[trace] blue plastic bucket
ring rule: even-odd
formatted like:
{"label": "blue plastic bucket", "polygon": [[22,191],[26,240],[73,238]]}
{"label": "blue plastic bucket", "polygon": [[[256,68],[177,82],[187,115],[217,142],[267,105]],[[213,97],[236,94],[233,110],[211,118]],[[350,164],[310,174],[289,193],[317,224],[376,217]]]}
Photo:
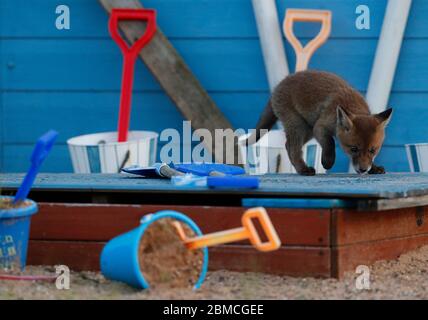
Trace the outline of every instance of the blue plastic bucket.
{"label": "blue plastic bucket", "polygon": [[[198,226],[188,216],[175,211],[167,210],[158,212],[154,214],[148,215],[143,218],[139,227],[117,237],[109,241],[103,249],[101,256],[101,270],[104,276],[109,279],[126,283],[136,288],[145,289],[149,288],[149,284],[145,279],[141,271],[138,255],[138,251],[141,239],[146,229],[155,221],[165,218],[170,218],[175,219],[188,225],[195,233],[199,237],[202,233]],[[206,276],[208,265],[208,249],[203,247],[203,261],[202,270],[198,280],[193,289],[199,289]]]}
{"label": "blue plastic bucket", "polygon": [[[23,270],[26,266],[26,262],[30,228],[31,216],[38,211],[37,203],[26,198],[27,206],[18,208],[6,209],[0,209],[0,269],[19,269]],[[12,201],[13,197],[0,196],[0,201]]]}

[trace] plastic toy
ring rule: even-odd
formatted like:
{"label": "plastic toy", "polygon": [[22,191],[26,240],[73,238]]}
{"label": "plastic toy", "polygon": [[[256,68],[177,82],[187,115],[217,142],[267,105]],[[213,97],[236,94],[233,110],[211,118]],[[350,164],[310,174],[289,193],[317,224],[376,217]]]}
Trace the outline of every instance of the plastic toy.
{"label": "plastic toy", "polygon": [[259,180],[257,177],[237,176],[246,172],[243,168],[236,166],[221,164],[208,163],[198,164],[174,164],[158,163],[151,167],[131,167],[122,169],[123,172],[139,175],[146,177],[161,177],[171,179],[173,184],[177,186],[194,187],[225,188],[244,188],[251,189],[259,187]]}
{"label": "plastic toy", "polygon": [[[153,223],[161,219],[168,218],[174,219],[173,225],[176,229],[178,234],[189,250],[203,249],[203,262],[200,276],[193,288],[198,289],[204,281],[208,267],[208,251],[207,247],[227,243],[249,239],[253,246],[259,250],[265,252],[275,250],[279,248],[281,243],[275,229],[272,224],[264,208],[254,208],[246,211],[242,218],[243,227],[211,234],[203,235],[200,229],[190,218],[183,214],[175,211],[163,211],[153,214],[145,216],[141,221],[141,225],[137,228],[119,236],[108,242],[104,248],[101,255],[101,271],[106,278],[123,282],[135,287],[143,289],[149,288],[149,284],[142,274],[139,261],[139,245],[146,229]],[[268,240],[266,242],[262,242],[251,219],[258,219],[263,229]],[[187,238],[183,229],[183,223],[196,233],[196,238]]]}
{"label": "plastic toy", "polygon": [[165,163],[158,163],[151,167],[130,167],[122,169],[123,172],[139,175],[147,177],[163,177],[170,178],[174,175],[182,175],[186,173],[194,174],[200,176],[215,176],[234,175],[238,175],[245,174],[245,170],[242,168],[237,166],[221,164],[211,163],[194,163],[174,164],[172,163],[169,165]]}
{"label": "plastic toy", "polygon": [[237,166],[221,164],[202,164],[179,164],[171,166],[175,169],[186,174],[185,176],[180,175],[174,176],[173,183],[178,186],[196,186],[214,188],[235,188],[254,189],[259,187],[259,180],[257,177],[239,176],[245,173],[244,169]]}
{"label": "plastic toy", "polygon": [[200,176],[214,176],[235,175],[240,175],[245,174],[245,170],[242,167],[231,165],[212,163],[202,163],[198,164],[192,163],[185,163],[181,164],[174,164],[171,166],[175,169],[184,173],[191,173]]}
{"label": "plastic toy", "polygon": [[246,177],[226,176],[198,176],[191,174],[184,174],[186,175],[173,176],[171,180],[173,185],[180,187],[206,187],[214,189],[219,188],[226,188],[249,189],[257,189],[259,186],[259,179],[256,177],[252,177],[244,176]]}
{"label": "plastic toy", "polygon": [[51,150],[58,135],[58,132],[51,130],[39,138],[33,151],[31,158],[31,166],[15,196],[13,203],[16,204],[26,199],[30,191],[32,184],[33,184],[41,165]]}
{"label": "plastic toy", "polygon": [[[8,197],[4,196],[0,197],[0,202],[13,204],[10,207],[0,208],[0,269],[11,269],[20,268],[22,271],[26,265],[27,252],[31,219],[31,216],[37,213],[38,209],[37,205],[34,201],[27,199],[30,190],[42,163],[50,152],[57,137],[58,133],[52,129],[39,138],[33,151],[31,158],[31,166],[20,187],[15,197]],[[0,279],[11,279],[10,275],[0,275]],[[16,275],[15,280],[26,280],[26,279]],[[33,279],[38,279],[38,276],[34,276]]]}
{"label": "plastic toy", "polygon": [[[0,270],[19,269],[23,270],[26,265],[27,254],[30,226],[31,220],[31,216],[37,213],[38,209],[37,205],[34,201],[27,199],[25,206],[5,209],[0,209]],[[12,202],[14,198],[2,196],[0,197],[0,201],[4,202],[8,201]]]}
{"label": "plastic toy", "polygon": [[[123,54],[124,58],[121,95],[118,128],[118,142],[125,142],[128,138],[128,134],[130,118],[132,94],[134,75],[134,68],[137,57],[142,48],[152,39],[156,31],[156,11],[149,9],[112,9],[111,16],[109,22],[109,30],[113,39],[119,46]],[[147,21],[147,26],[144,35],[140,38],[130,47],[121,36],[118,29],[118,22],[121,20],[138,20]]]}
{"label": "plastic toy", "polygon": [[[168,210],[149,215],[142,218],[140,226],[109,241],[104,248],[101,254],[100,264],[103,275],[107,278],[126,283],[136,288],[145,289],[149,288],[149,284],[142,274],[139,263],[139,257],[138,250],[141,239],[147,228],[153,223],[161,219],[170,218],[177,220],[185,224],[198,235],[202,235],[201,231],[197,225],[190,218],[179,212]],[[200,276],[197,282],[193,287],[198,290],[205,279],[208,267],[208,251],[205,247],[203,250],[203,263]]]}
{"label": "plastic toy", "polygon": [[178,175],[184,175],[184,173],[178,172],[177,171],[172,169],[165,163],[157,163],[150,167],[131,166],[133,167],[122,168],[122,172],[142,176],[148,178],[160,178],[158,177],[167,178],[171,178],[171,176]]}
{"label": "plastic toy", "polygon": [[[325,43],[329,36],[331,31],[331,18],[332,16],[331,11],[321,10],[287,9],[283,27],[285,35],[287,39],[291,44],[295,51],[296,55],[296,68],[295,72],[306,70],[310,60],[315,51]],[[322,23],[320,33],[304,47],[301,44],[293,32],[293,26],[294,22],[318,22]]]}
{"label": "plastic toy", "polygon": [[[280,240],[265,209],[261,207],[249,209],[242,215],[242,223],[243,227],[209,234],[190,239],[188,239],[179,221],[173,223],[185,245],[189,250],[193,250],[206,247],[249,239],[252,245],[258,250],[266,252],[275,250],[279,248],[281,244]],[[267,238],[267,242],[262,242],[252,221],[252,219],[258,219]]]}

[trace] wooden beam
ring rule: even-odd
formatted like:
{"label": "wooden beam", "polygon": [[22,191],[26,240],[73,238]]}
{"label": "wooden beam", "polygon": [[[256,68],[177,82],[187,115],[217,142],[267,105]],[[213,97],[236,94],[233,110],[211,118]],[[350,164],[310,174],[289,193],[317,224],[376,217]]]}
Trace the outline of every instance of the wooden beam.
{"label": "wooden beam", "polygon": [[428,222],[425,220],[428,215],[428,207],[415,207],[413,208],[399,209],[377,212],[373,211],[365,212],[359,212],[341,209],[333,209],[332,214],[333,223],[332,230],[332,246],[347,246],[367,242],[374,242],[382,240],[394,239],[418,236],[428,236]]}
{"label": "wooden beam", "polygon": [[[246,272],[259,272],[295,276],[309,276],[330,277],[331,272],[330,267],[330,249],[321,247],[283,247],[278,250],[266,253],[260,252],[249,245],[238,246],[232,245],[224,245],[210,248],[209,265],[209,270],[226,270]],[[104,242],[81,241],[51,241],[31,240],[29,244],[28,265],[66,265],[76,271],[98,271],[100,267],[99,261],[101,252],[105,244]]]}
{"label": "wooden beam", "polygon": [[422,195],[420,196],[404,197],[400,198],[390,199],[376,199],[364,201],[358,201],[358,211],[380,211],[396,209],[412,208],[413,207],[428,206],[428,195]]}
{"label": "wooden beam", "polygon": [[[79,204],[56,203],[39,203],[39,212],[32,218],[30,239],[35,240],[76,241],[98,241],[105,242],[118,235],[138,227],[141,219],[144,215],[164,210],[174,210],[184,213],[194,220],[204,233],[208,233],[235,228],[241,226],[241,218],[245,208],[235,207],[187,206],[145,205]],[[271,209],[267,209],[269,215],[283,244],[287,246],[293,245],[302,246],[327,247],[330,242],[330,210]],[[239,244],[248,244],[247,240]]]}
{"label": "wooden beam", "polygon": [[209,270],[227,270],[243,272],[259,272],[271,274],[284,275],[300,277],[321,277],[326,278],[331,277],[331,261],[330,248],[320,247],[297,247],[293,246],[287,247],[282,247],[276,251],[268,252],[261,252],[249,246],[242,246],[231,245],[227,246],[212,247],[209,251],[210,257]]}
{"label": "wooden beam", "polygon": [[[214,158],[217,162],[223,162],[227,153],[227,163],[235,163],[235,146],[229,146],[223,143],[223,139],[215,140],[215,129],[232,129],[232,125],[217,107],[206,91],[193,74],[183,59],[158,27],[155,35],[150,42],[140,53],[140,57],[185,118],[191,121],[193,129],[207,129],[211,134],[213,138],[213,146],[206,144],[207,149],[213,154]],[[141,37],[145,30],[145,23],[137,21],[125,21],[120,23],[120,27],[123,33],[130,43]],[[139,0],[99,0],[101,4],[108,13],[114,8],[143,8]],[[223,150],[222,154],[219,150]]]}
{"label": "wooden beam", "polygon": [[428,244],[428,234],[421,235],[367,242],[359,243],[353,245],[349,245],[334,247],[331,248],[332,264],[332,277],[338,278],[342,278],[347,271],[355,272],[355,268],[359,265],[365,265],[370,266],[377,261],[397,259],[401,255],[408,252]]}

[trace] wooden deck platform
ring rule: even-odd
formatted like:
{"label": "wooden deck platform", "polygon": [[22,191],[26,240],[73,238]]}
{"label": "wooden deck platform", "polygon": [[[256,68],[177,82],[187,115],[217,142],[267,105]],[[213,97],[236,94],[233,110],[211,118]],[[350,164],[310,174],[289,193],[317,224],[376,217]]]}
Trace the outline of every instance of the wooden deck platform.
{"label": "wooden deck platform", "polygon": [[[261,178],[260,190],[210,190],[202,188],[183,189],[172,186],[168,180],[135,178],[127,175],[94,175],[42,174],[38,177],[30,197],[39,202],[40,212],[33,217],[28,262],[32,264],[65,264],[77,270],[97,270],[99,266],[99,254],[106,241],[137,226],[142,216],[161,210],[172,209],[185,213],[195,220],[205,233],[237,227],[245,208],[260,205],[266,207],[283,243],[279,250],[271,253],[260,253],[245,242],[210,248],[210,268],[244,271],[256,271],[297,276],[337,277],[361,264],[369,265],[380,259],[392,259],[403,253],[423,245],[428,245],[428,226],[426,219],[428,208],[428,174],[389,174],[381,176],[323,175],[312,177],[303,177],[295,175],[268,175]],[[22,179],[22,174],[0,175],[0,185],[3,194],[13,193]]]}

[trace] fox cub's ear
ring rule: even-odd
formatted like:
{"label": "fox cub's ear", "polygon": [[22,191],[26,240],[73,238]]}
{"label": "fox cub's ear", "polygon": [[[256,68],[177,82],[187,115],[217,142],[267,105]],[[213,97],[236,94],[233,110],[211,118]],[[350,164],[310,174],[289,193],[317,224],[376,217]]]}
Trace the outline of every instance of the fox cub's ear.
{"label": "fox cub's ear", "polygon": [[393,109],[391,108],[388,109],[380,113],[375,115],[376,118],[380,121],[383,126],[386,126],[389,122],[391,118]]}
{"label": "fox cub's ear", "polygon": [[337,106],[337,125],[348,131],[352,128],[353,124],[352,121],[343,109],[339,106]]}

